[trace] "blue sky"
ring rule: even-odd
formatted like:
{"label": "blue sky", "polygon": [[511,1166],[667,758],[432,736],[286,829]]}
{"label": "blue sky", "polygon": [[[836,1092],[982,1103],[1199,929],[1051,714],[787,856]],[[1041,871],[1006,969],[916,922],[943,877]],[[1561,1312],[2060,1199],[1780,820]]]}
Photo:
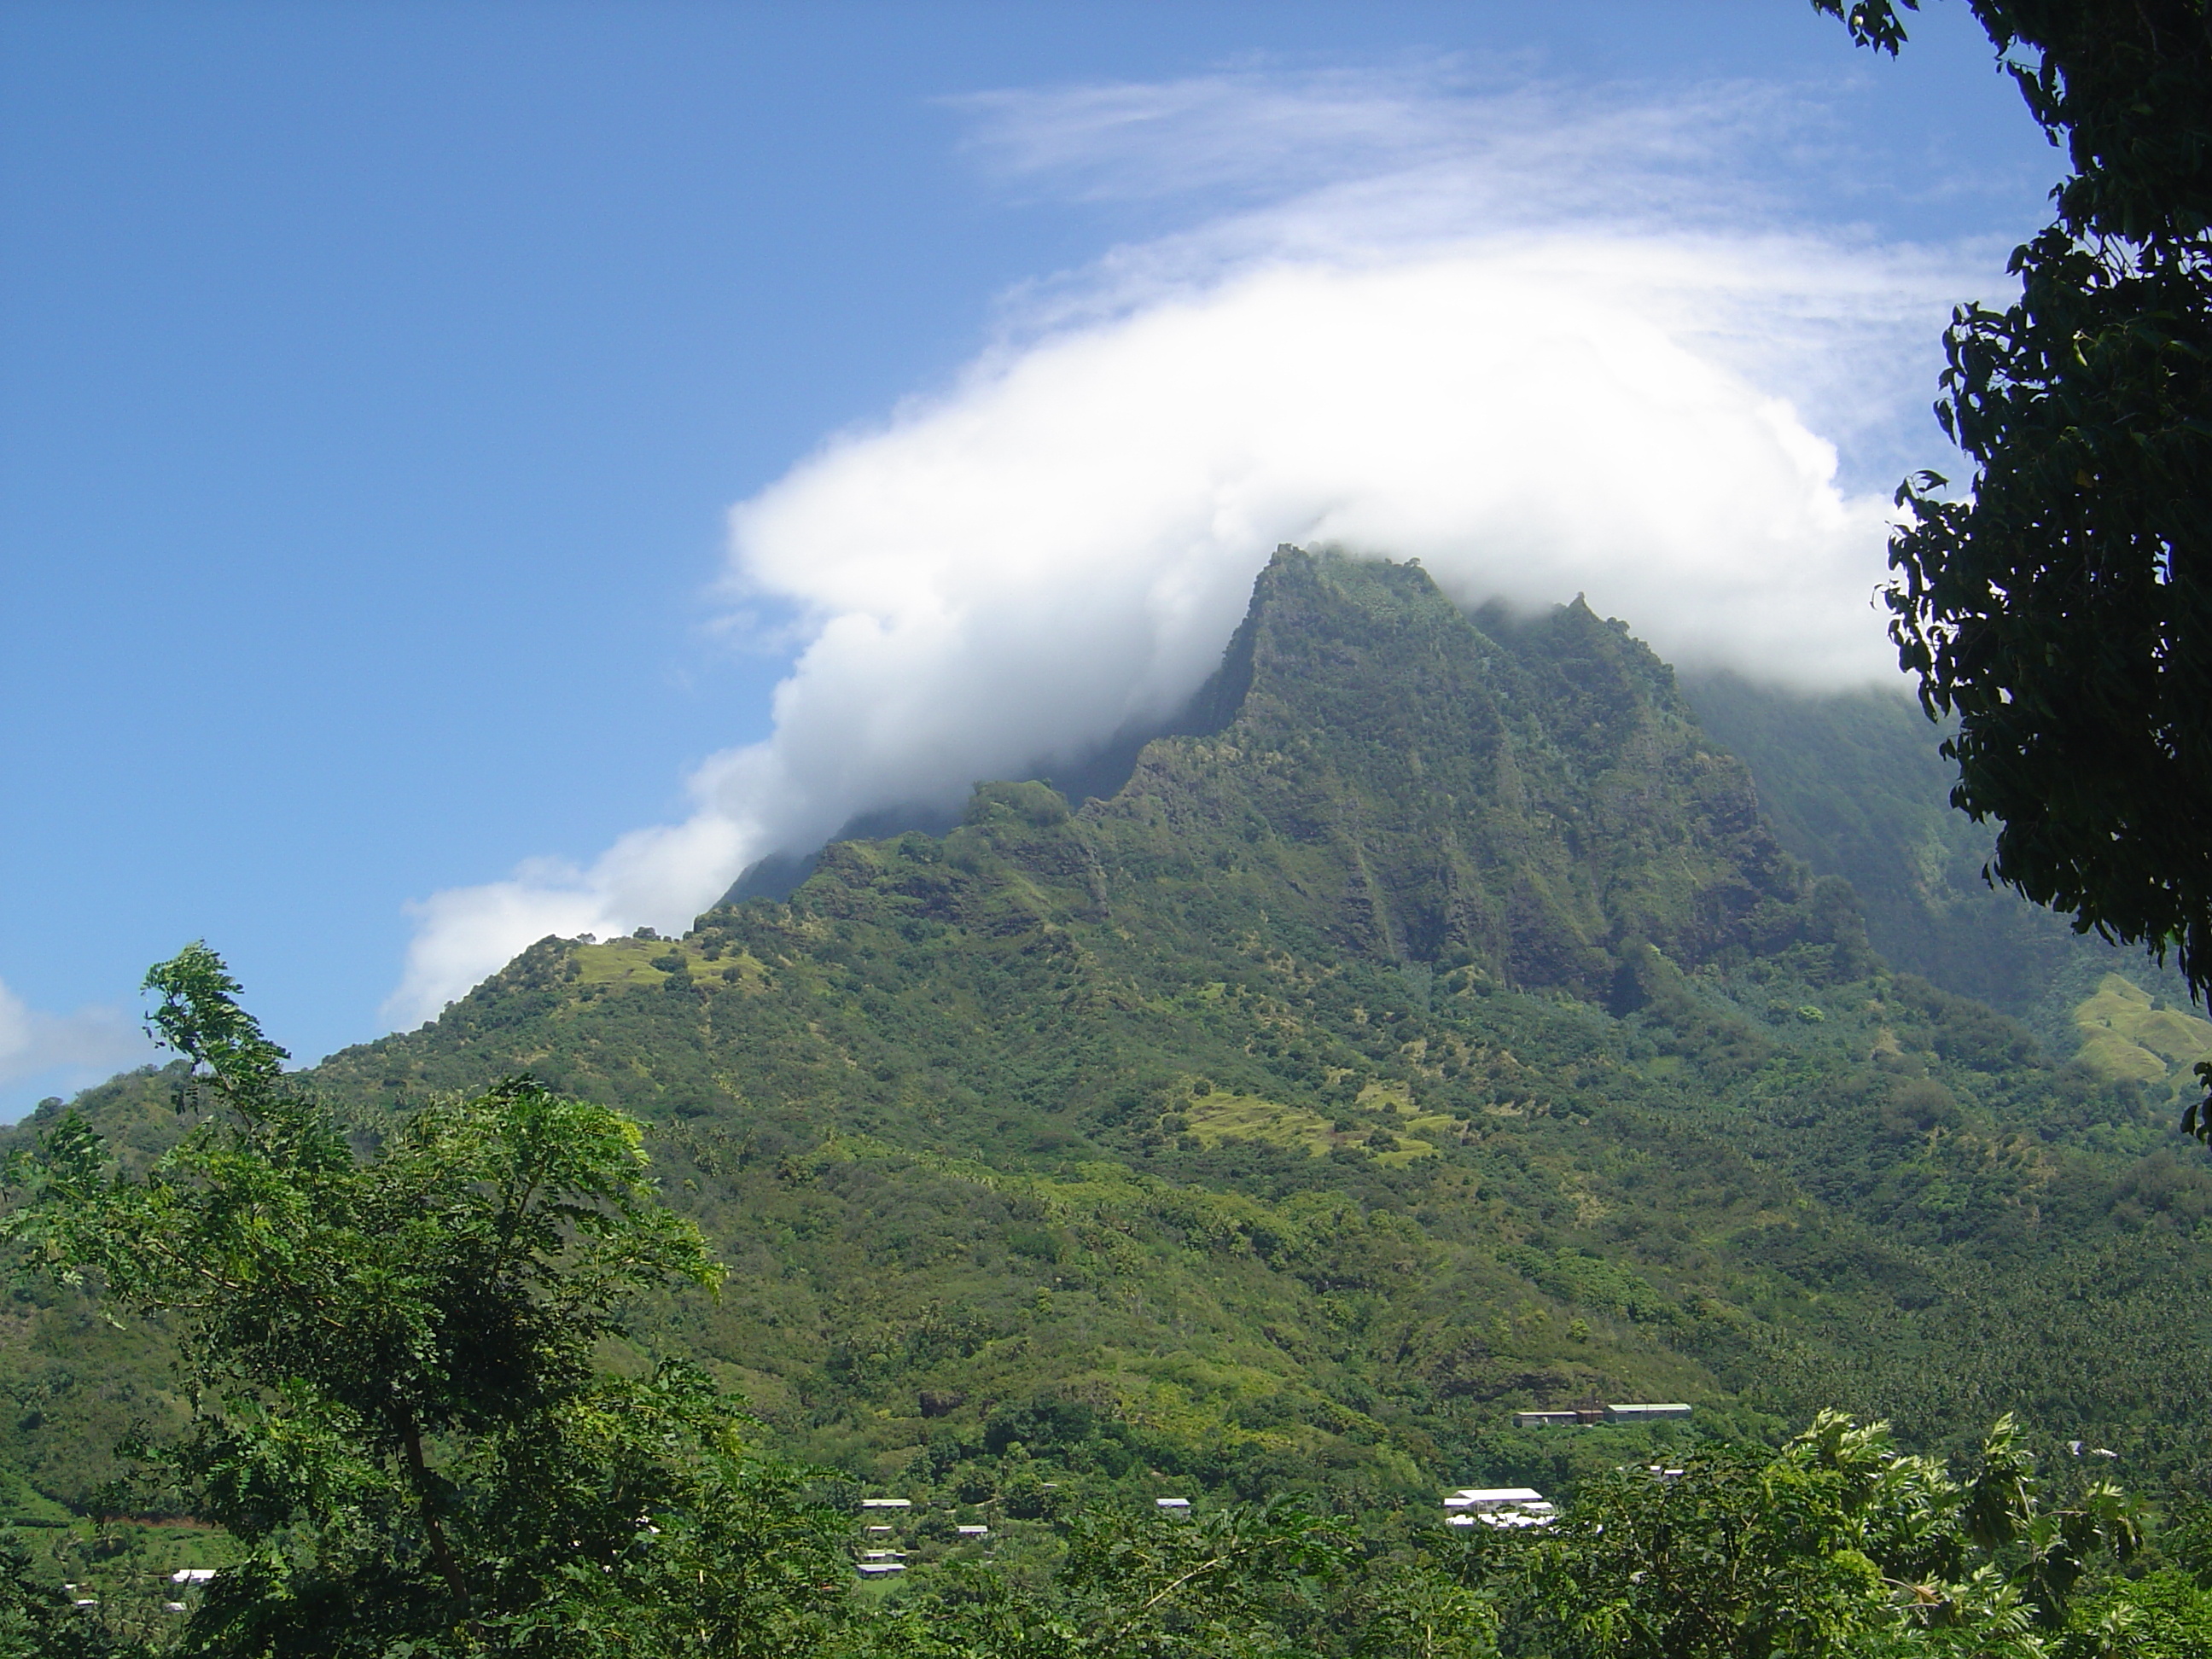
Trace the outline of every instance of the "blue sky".
{"label": "blue sky", "polygon": [[[2001,289],[2003,252],[2035,224],[2056,165],[1961,9],[1938,1],[1894,64],[1856,52],[1800,0],[1727,4],[40,5],[0,10],[0,1118],[128,1060],[144,968],[196,936],[220,948],[274,1034],[307,1059],[429,1012],[531,928],[669,925],[740,860],[892,799],[963,786],[978,771],[1067,752],[1175,696],[1210,654],[1253,562],[1279,532],[1422,547],[1471,593],[1500,574],[1456,549],[1521,535],[1534,585],[1591,587],[1677,656],[1712,644],[1595,552],[1650,523],[1734,535],[1722,504],[1667,495],[1686,469],[1636,466],[1654,452],[1646,398],[1545,490],[1619,483],[1603,521],[1473,489],[1398,510],[1451,455],[1517,424],[1478,422],[1462,436],[1452,411],[1536,394],[1511,362],[1474,352],[1439,384],[1366,372],[1427,330],[1470,341],[1468,296],[1522,320],[1571,291],[1611,323],[1591,335],[1603,385],[1663,383],[1708,416],[1716,471],[1747,443],[1776,455],[1774,501],[1758,509],[1828,561],[1818,581],[1751,538],[1731,557],[1786,567],[1770,612],[1735,618],[1730,636],[1799,638],[1793,605],[1863,586],[1868,503],[1904,465],[1943,458],[1924,405],[1949,299]],[[1356,448],[1378,424],[1278,428],[1220,388],[1280,382],[1346,409],[1419,406],[1441,464],[1408,431],[1310,501],[1230,447]],[[1128,399],[1200,407],[1170,444],[1128,417]],[[1164,474],[1212,455],[1203,534]],[[1862,622],[1838,624],[1833,678],[1864,656]],[[1008,687],[1043,684],[1027,723],[1004,724]],[[1073,518],[1115,525],[1111,546],[1066,541]]]}

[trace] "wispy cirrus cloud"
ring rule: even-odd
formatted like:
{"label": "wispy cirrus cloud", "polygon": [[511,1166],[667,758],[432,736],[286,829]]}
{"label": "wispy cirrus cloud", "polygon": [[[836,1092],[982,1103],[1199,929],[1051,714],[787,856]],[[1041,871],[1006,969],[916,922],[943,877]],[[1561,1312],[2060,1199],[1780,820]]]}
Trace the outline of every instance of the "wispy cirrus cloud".
{"label": "wispy cirrus cloud", "polygon": [[1239,210],[1291,217],[1317,204],[1371,230],[1407,210],[1409,191],[1448,191],[1411,231],[1465,230],[1470,209],[1498,223],[1644,222],[1724,215],[1759,203],[1772,212],[1783,197],[1771,167],[1741,165],[1749,145],[1759,145],[1770,164],[1778,139],[1802,149],[1824,125],[1820,103],[1796,89],[1746,82],[1674,89],[1665,97],[1537,79],[1508,65],[1474,70],[1457,59],[1378,68],[1225,71],[1163,82],[1112,82],[987,91],[946,100],[971,119],[965,148],[985,170],[1008,188],[1097,203],[1201,199],[1201,229],[1233,221]]}
{"label": "wispy cirrus cloud", "polygon": [[970,153],[1008,187],[1103,202],[1207,204],[1187,223],[1116,246],[1091,265],[1038,278],[1006,295],[1006,349],[1054,330],[1101,321],[1260,265],[1307,262],[1330,268],[1397,263],[1451,249],[1512,252],[1549,243],[1586,257],[1604,247],[1625,282],[1646,277],[1638,309],[1704,356],[1787,398],[1826,438],[1863,449],[1868,477],[1891,478],[1903,455],[1900,414],[1919,428],[1936,348],[1931,319],[2002,264],[2003,237],[1968,237],[1933,246],[1883,241],[1858,219],[1881,183],[1851,137],[1832,88],[1724,81],[1653,96],[1633,88],[1577,87],[1442,63],[1300,74],[1224,73],[1176,82],[996,91],[952,100],[971,117]]}

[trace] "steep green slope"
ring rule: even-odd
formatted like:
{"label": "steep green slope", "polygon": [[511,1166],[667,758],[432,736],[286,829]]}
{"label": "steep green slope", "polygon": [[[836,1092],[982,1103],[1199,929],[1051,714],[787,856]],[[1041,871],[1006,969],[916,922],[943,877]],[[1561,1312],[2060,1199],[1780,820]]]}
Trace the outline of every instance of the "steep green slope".
{"label": "steep green slope", "polygon": [[[320,1081],[368,1124],[383,1110],[520,1069],[651,1121],[672,1200],[697,1215],[735,1269],[721,1301],[671,1304],[656,1328],[744,1389],[787,1447],[915,1495],[1037,1514],[1084,1486],[1212,1484],[1255,1495],[1321,1484],[1354,1501],[1393,1502],[1448,1480],[1561,1480],[1646,1454],[1669,1430],[1514,1431],[1510,1408],[1600,1396],[1693,1400],[1701,1431],[1765,1434],[1825,1403],[1896,1418],[1911,1442],[1954,1449],[2013,1406],[2055,1440],[2084,1436],[2177,1474],[2212,1462],[2212,1429],[2188,1408],[2205,1375],[2212,1176],[2134,1085],[2039,1060],[2021,1027],[1875,958],[1846,884],[1813,881],[1760,824],[1748,773],[1706,737],[1664,667],[1619,626],[1573,605],[1525,628],[1455,611],[1418,568],[1282,552],[1186,732],[1147,745],[1120,792],[1077,809],[1041,783],[986,784],[951,833],[834,844],[787,900],[724,903],[681,939],[543,940],[427,1028],[332,1057]],[[85,1371],[59,1377],[82,1309],[42,1291],[0,1374],[21,1403],[9,1447],[46,1488],[78,1499],[94,1470],[82,1437],[100,1395]],[[159,1078],[112,1086],[103,1117],[143,1137],[170,1132]],[[112,1369],[161,1406],[155,1346]]]}
{"label": "steep green slope", "polygon": [[2075,1010],[2116,972],[2164,1000],[2186,1001],[2185,983],[2136,949],[2124,950],[2074,933],[2066,920],[1987,881],[1982,872],[1994,849],[1994,831],[1949,806],[1956,769],[1937,751],[1943,735],[1900,689],[1817,695],[1790,693],[1721,672],[1687,678],[1684,690],[1705,731],[1747,764],[1758,787],[1762,816],[1783,846],[1820,873],[1849,879],[1863,905],[1869,941],[1893,964],[2021,1018],[2062,1054],[2076,1048]]}

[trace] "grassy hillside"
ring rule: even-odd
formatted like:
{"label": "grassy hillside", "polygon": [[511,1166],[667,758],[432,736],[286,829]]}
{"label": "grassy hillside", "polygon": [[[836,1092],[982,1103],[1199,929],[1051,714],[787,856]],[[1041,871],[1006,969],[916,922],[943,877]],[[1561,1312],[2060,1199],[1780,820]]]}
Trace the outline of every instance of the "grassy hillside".
{"label": "grassy hillside", "polygon": [[[2099,1060],[2100,1043],[2163,1055],[2170,1012],[2120,1000],[2077,1060],[2047,1059],[2022,1025],[1877,957],[1849,884],[1814,878],[1761,823],[1749,772],[1701,727],[1664,664],[1578,605],[1522,629],[1455,611],[1418,568],[1283,552],[1185,731],[1147,745],[1120,791],[1078,808],[1040,782],[984,784],[951,832],[834,844],[788,897],[722,904],[680,939],[543,940],[428,1027],[332,1057],[319,1080],[365,1127],[428,1095],[524,1070],[647,1119],[671,1201],[697,1217],[734,1269],[720,1300],[672,1300],[651,1326],[750,1397],[778,1443],[876,1488],[1020,1518],[1104,1491],[1325,1489],[1362,1506],[1429,1501],[1438,1483],[1527,1480],[1548,1488],[1654,1452],[1673,1428],[1515,1431],[1511,1409],[1601,1396],[1693,1401],[1696,1434],[1769,1437],[1823,1404],[1894,1419],[1908,1443],[1954,1452],[2012,1407],[2050,1444],[2080,1437],[2118,1450],[2134,1479],[2205,1474],[2212,1178],[2152,1079]],[[112,1330],[71,1296],[24,1287],[0,1354],[9,1456],[48,1493],[86,1502],[118,1419],[171,1413],[157,1333]],[[177,1130],[163,1078],[149,1073],[96,1091],[87,1107],[142,1157]]]}

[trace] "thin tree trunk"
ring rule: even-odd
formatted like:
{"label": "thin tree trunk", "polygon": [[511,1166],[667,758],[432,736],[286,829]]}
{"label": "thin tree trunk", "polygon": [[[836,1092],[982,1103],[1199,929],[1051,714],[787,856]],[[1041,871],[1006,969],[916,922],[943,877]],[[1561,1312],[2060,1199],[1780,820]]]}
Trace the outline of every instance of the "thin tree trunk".
{"label": "thin tree trunk", "polygon": [[403,1438],[412,1480],[434,1561],[447,1583],[461,1620],[473,1624],[466,1580],[437,1515],[434,1497],[417,1426],[410,1420],[404,1426]]}

